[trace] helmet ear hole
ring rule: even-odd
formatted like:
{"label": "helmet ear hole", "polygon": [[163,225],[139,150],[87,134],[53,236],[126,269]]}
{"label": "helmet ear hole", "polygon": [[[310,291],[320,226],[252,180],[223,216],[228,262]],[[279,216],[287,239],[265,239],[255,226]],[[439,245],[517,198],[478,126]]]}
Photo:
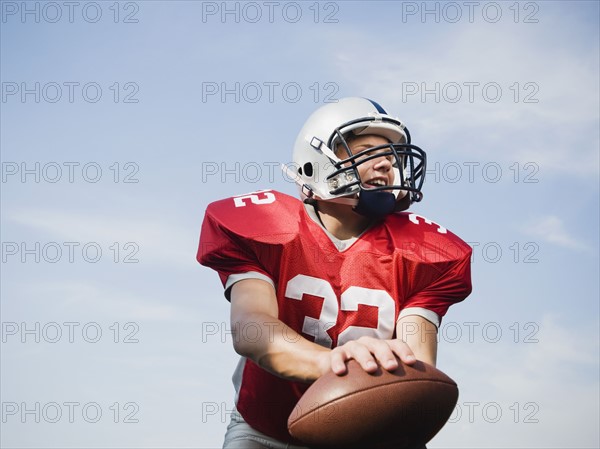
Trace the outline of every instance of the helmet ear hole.
{"label": "helmet ear hole", "polygon": [[306,176],[311,177],[313,176],[313,168],[312,163],[308,162],[304,164],[304,172]]}

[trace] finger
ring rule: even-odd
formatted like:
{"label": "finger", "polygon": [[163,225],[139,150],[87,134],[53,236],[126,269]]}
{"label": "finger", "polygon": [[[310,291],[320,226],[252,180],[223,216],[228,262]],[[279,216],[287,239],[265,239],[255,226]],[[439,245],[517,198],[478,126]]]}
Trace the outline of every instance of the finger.
{"label": "finger", "polygon": [[346,355],[347,359],[353,359],[357,361],[364,371],[371,373],[377,371],[377,363],[369,347],[357,341],[352,341],[342,347]]}
{"label": "finger", "polygon": [[390,346],[392,350],[400,359],[400,360],[406,364],[411,365],[416,362],[416,358],[413,352],[410,348],[404,341],[396,339],[389,341]]}
{"label": "finger", "polygon": [[389,344],[388,341],[371,338],[364,338],[358,340],[359,343],[364,344],[373,355],[374,359],[385,369],[390,371],[395,370],[398,366],[398,362],[395,354],[392,348]]}
{"label": "finger", "polygon": [[389,371],[392,371],[398,368],[399,363],[395,354],[391,347],[385,342],[381,342],[381,344],[377,344],[372,350],[373,354],[374,354],[376,359],[382,367]]}
{"label": "finger", "polygon": [[346,356],[344,352],[339,350],[336,348],[330,352],[330,358],[331,370],[337,375],[341,375],[345,374],[347,370],[346,363]]}

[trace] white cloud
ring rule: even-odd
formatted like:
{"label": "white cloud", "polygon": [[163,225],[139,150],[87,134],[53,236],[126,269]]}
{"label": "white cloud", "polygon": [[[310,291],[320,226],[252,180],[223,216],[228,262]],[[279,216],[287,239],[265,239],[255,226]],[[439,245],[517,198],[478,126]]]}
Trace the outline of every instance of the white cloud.
{"label": "white cloud", "polygon": [[[409,30],[405,45],[393,40],[379,40],[375,46],[368,36],[361,36],[356,29],[337,36],[335,70],[362,95],[380,100],[388,110],[401,116],[410,127],[426,133],[432,147],[444,146],[447,153],[475,157],[489,157],[497,161],[534,161],[544,170],[588,176],[597,176],[600,168],[598,127],[600,120],[598,73],[598,44],[578,42],[579,33],[557,33],[557,29],[576,27],[577,23],[559,10],[545,9],[543,20],[533,26],[517,25],[505,22],[497,24],[477,23],[458,28],[447,27],[427,28],[430,33],[425,35]],[[460,87],[463,96],[456,103],[448,100],[456,97],[455,84]],[[488,101],[496,95],[494,86],[500,86],[501,96],[498,102]],[[480,83],[473,86],[474,100],[470,102],[468,83]],[[438,92],[439,99],[432,93],[423,96],[425,89]],[[491,82],[486,96],[481,88]]]}
{"label": "white cloud", "polygon": [[537,219],[529,224],[523,231],[528,234],[545,241],[565,248],[579,251],[588,249],[588,246],[582,241],[572,236],[567,230],[563,220],[555,216],[545,216]]}
{"label": "white cloud", "polygon": [[[137,219],[125,219],[114,217],[114,213],[93,214],[69,210],[54,210],[38,208],[35,209],[23,209],[5,213],[8,220],[33,229],[38,232],[47,233],[52,238],[69,242],[95,242],[107,249],[117,241],[122,247],[128,242],[132,242],[138,245],[139,253],[134,256],[144,262],[150,262],[179,268],[195,268],[193,247],[197,245],[198,229],[187,229],[164,220],[159,221],[156,216],[141,217]],[[133,256],[133,249],[123,248],[128,250],[127,255]]]}
{"label": "white cloud", "polygon": [[[31,298],[34,302],[43,297],[43,304],[36,306],[37,310],[34,314],[57,314],[62,317],[65,313],[76,316],[83,315],[97,316],[142,321],[164,321],[185,323],[198,319],[197,315],[183,306],[169,302],[159,297],[150,297],[147,292],[141,291],[133,284],[130,290],[93,280],[63,280],[65,281],[38,282],[30,284],[21,284],[18,288],[18,292],[24,299]],[[31,316],[31,312],[27,312],[27,316]],[[45,309],[50,306],[50,310]]]}

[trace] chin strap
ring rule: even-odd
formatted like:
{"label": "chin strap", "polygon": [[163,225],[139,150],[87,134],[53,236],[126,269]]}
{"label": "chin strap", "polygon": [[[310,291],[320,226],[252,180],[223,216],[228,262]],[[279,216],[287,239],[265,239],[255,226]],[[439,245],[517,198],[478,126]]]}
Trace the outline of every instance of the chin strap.
{"label": "chin strap", "polygon": [[357,213],[370,218],[382,218],[394,212],[396,204],[396,197],[393,193],[381,191],[362,190],[359,196],[357,205],[354,209]]}

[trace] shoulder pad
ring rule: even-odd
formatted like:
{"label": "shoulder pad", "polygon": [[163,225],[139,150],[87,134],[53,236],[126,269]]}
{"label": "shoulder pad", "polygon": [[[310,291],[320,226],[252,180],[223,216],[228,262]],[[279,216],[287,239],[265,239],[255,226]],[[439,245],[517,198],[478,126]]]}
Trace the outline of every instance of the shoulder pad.
{"label": "shoulder pad", "polygon": [[214,202],[207,207],[206,216],[215,221],[222,227],[237,235],[248,237],[269,236],[276,234],[284,234],[297,233],[300,214],[304,213],[302,202],[294,197],[272,190],[261,190],[232,197]]}
{"label": "shoulder pad", "polygon": [[396,248],[402,251],[404,255],[416,257],[421,260],[433,262],[449,262],[464,259],[471,256],[471,247],[459,237],[440,224],[414,213],[404,212],[391,215],[386,222],[393,237]]}

